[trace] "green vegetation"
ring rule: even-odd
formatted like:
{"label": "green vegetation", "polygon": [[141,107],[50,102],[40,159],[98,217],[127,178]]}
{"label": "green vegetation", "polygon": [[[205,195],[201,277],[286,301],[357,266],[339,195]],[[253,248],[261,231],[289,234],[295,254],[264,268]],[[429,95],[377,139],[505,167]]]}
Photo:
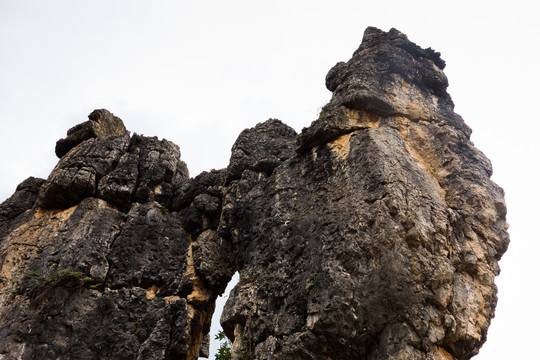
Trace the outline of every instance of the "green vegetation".
{"label": "green vegetation", "polygon": [[225,333],[221,330],[222,331],[219,331],[215,338],[215,340],[219,340],[221,344],[216,355],[215,356],[215,360],[230,360],[231,358],[231,341],[226,337]]}
{"label": "green vegetation", "polygon": [[251,352],[251,345],[248,339],[248,338],[241,334],[239,336],[241,347],[236,353],[240,355],[242,360],[243,359],[251,359],[253,358],[249,356]]}
{"label": "green vegetation", "polygon": [[73,277],[80,278],[84,277],[84,274],[82,273],[69,268],[67,269],[63,269],[57,272],[63,276],[69,276]]}
{"label": "green vegetation", "polygon": [[232,357],[232,353],[234,352],[236,358],[245,359],[252,359],[249,354],[251,353],[251,345],[247,337],[241,334],[239,336],[237,340],[239,340],[239,346],[235,346],[235,351],[232,350],[232,344],[223,331],[219,331],[214,340],[220,340],[220,346],[215,356],[215,360],[230,360]]}
{"label": "green vegetation", "polygon": [[308,282],[305,287],[306,290],[309,290],[314,287],[315,283],[314,280],[312,280]]}
{"label": "green vegetation", "polygon": [[37,282],[40,282],[45,281],[45,277],[42,271],[30,271],[25,273],[24,273],[23,277],[26,278],[31,279]]}
{"label": "green vegetation", "polygon": [[67,269],[63,269],[47,277],[40,271],[31,271],[24,273],[23,277],[33,280],[36,283],[44,283],[55,284],[63,281],[69,279],[74,279],[78,280],[83,283],[94,283],[96,282],[94,278],[88,276],[81,272],[69,268]]}
{"label": "green vegetation", "polygon": [[161,211],[163,215],[166,215],[170,213],[169,209],[166,207],[161,205],[160,208]]}
{"label": "green vegetation", "polygon": [[72,291],[86,288],[95,289],[102,285],[95,279],[83,273],[70,268],[60,270],[46,277],[41,271],[34,271],[26,272],[23,277],[30,280],[31,284],[23,286],[19,293],[28,296],[32,301],[32,305],[36,306],[46,301],[53,290],[59,288],[71,289]]}

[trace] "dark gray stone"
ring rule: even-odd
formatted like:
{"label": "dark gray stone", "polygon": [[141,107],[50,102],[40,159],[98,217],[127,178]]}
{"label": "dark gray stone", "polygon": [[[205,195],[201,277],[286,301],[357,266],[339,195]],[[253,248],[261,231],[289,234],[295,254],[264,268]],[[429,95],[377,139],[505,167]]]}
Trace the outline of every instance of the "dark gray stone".
{"label": "dark gray stone", "polygon": [[454,111],[440,55],[431,49],[422,49],[394,28],[388,32],[368,27],[361,45],[348,62],[340,62],[327,74],[326,85],[334,94],[317,119],[299,135],[278,120],[269,120],[241,133],[233,147],[229,167],[204,173],[190,179],[178,147],[167,140],[127,134],[120,120],[104,109],[94,111],[87,122],[72,128],[56,148],[62,158],[47,180],[28,178],[0,208],[0,359],[193,359],[208,355],[210,323],[216,301],[237,269],[241,278],[229,297],[220,322],[232,343],[232,359],[434,359],[438,360],[469,359],[482,347],[496,304],[495,276],[499,273],[498,262],[509,244],[503,191],[491,181],[491,162],[470,142],[471,131]]}
{"label": "dark gray stone", "polygon": [[73,148],[86,140],[93,138],[108,136],[120,136],[126,134],[127,132],[121,119],[115,116],[107,110],[102,109],[100,110],[95,110],[88,116],[90,120],[77,125],[68,130],[66,138],[58,140],[55,151],[57,156],[61,158]]}
{"label": "dark gray stone", "polygon": [[270,119],[267,121],[257,125],[253,128],[244,130],[239,136],[232,148],[232,152],[228,169],[230,178],[238,179],[244,170],[249,170],[259,172],[271,173],[275,167],[294,155],[294,141],[297,134],[292,128],[284,124],[279,120],[275,119]]}

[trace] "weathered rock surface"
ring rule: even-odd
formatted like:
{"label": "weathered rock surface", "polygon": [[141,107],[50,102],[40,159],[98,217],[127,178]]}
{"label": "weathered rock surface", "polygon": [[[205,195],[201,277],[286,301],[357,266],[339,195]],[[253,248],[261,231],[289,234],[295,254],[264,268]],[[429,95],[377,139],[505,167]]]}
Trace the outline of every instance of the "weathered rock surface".
{"label": "weathered rock surface", "polygon": [[[233,242],[237,245],[240,276],[250,281],[238,285],[229,300],[221,321],[229,336],[248,341],[237,345],[260,359],[279,357],[315,359],[468,358],[475,354],[483,342],[496,305],[494,277],[499,271],[497,263],[508,245],[503,191],[488,179],[492,172],[490,162],[469,141],[470,130],[453,110],[453,105],[446,91],[447,81],[442,71],[444,63],[434,51],[421,49],[396,30],[386,33],[370,27],[366,32],[363,43],[348,63],[338,63],[327,76],[327,87],[335,93],[318,120],[298,136],[298,155],[286,161],[263,181],[251,181],[252,187],[234,197],[235,214],[230,224]],[[246,173],[240,181],[254,178]]]}
{"label": "weathered rock surface", "polygon": [[105,110],[95,110],[88,121],[69,130],[67,138],[56,143],[60,161],[47,180],[28,178],[0,208],[0,359],[192,359],[207,355],[208,334],[216,297],[222,293],[236,270],[241,279],[230,296],[220,322],[233,343],[233,359],[469,359],[479,351],[495,309],[497,264],[509,244],[503,191],[491,181],[491,162],[469,141],[471,131],[453,110],[442,58],[435,51],[418,47],[395,29],[385,32],[369,27],[359,48],[347,63],[340,62],[327,74],[326,85],[334,94],[317,119],[299,135],[287,125],[273,119],[240,133],[227,169],[208,171],[190,179],[178,147],[169,141],[128,134],[121,120]]}
{"label": "weathered rock surface", "polygon": [[115,116],[107,110],[103,109],[93,111],[89,116],[89,120],[83,123],[79,124],[68,130],[66,138],[57,141],[55,151],[57,156],[61,158],[74,147],[88,139],[107,136],[118,136],[126,134],[127,132],[123,123],[122,120]]}
{"label": "weathered rock surface", "polygon": [[[198,215],[208,220],[203,227],[210,234],[216,233],[220,209],[220,195],[209,200],[210,206],[204,206],[204,196],[211,190],[209,182],[191,192],[192,197],[186,199],[172,211],[173,200],[201,177],[189,180],[187,168],[180,158],[179,147],[168,141],[128,134],[121,120],[105,110],[97,110],[90,115],[91,120],[75,128],[86,129],[91,121],[113,119],[111,123],[103,122],[99,131],[81,141],[65,153],[47,180],[29,178],[19,185],[15,194],[0,206],[1,235],[0,252],[0,357],[7,359],[194,359],[208,352],[208,334],[216,297],[222,293],[235,270],[232,244],[207,234],[197,243],[199,233],[185,226],[184,208],[197,207]],[[214,263],[203,260],[208,254],[218,252]],[[81,134],[72,130],[68,131],[68,137]]]}

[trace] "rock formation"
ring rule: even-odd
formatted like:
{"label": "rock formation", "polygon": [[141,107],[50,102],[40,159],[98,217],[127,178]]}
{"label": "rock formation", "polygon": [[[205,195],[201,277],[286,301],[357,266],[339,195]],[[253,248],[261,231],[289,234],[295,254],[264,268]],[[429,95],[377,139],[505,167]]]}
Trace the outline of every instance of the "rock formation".
{"label": "rock formation", "polygon": [[338,63],[327,75],[326,86],[334,94],[317,119],[300,134],[274,118],[241,133],[233,148],[229,167],[190,178],[177,146],[166,140],[128,134],[121,120],[105,110],[95,110],[86,122],[76,126],[55,147],[60,160],[47,180],[29,178],[19,185],[13,196],[0,205],[0,359],[193,359],[207,355],[210,323],[216,297],[222,293],[236,270],[241,278],[231,294],[220,321],[228,337],[233,339],[233,359],[468,359],[479,352],[495,309],[497,264],[509,244],[503,191],[491,181],[491,163],[470,141],[471,131],[453,110],[442,58],[435,51],[418,47],[395,29],[385,32],[369,27],[359,48],[347,63]]}

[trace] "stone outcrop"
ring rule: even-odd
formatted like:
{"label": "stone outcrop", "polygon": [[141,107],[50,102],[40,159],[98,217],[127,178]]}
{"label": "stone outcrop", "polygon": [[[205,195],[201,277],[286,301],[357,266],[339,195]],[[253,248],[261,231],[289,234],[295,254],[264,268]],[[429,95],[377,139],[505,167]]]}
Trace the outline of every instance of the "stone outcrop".
{"label": "stone outcrop", "polygon": [[[219,242],[216,232],[221,206],[218,190],[212,191],[211,184],[219,185],[220,178],[202,175],[190,180],[186,165],[181,161],[179,148],[171,142],[127,133],[121,120],[105,110],[96,110],[90,116],[91,120],[73,128],[96,129],[93,121],[107,119],[95,134],[83,140],[71,129],[67,139],[76,134],[77,143],[64,154],[47,180],[27,179],[17,189],[16,193],[1,206],[0,289],[0,356],[9,359],[149,359],[196,358],[208,351],[210,321],[216,297],[223,292],[235,269],[232,247]],[[205,261],[212,254],[214,262]],[[56,144],[63,144],[67,141],[63,139]]]}
{"label": "stone outcrop", "polygon": [[347,63],[339,63],[327,73],[326,86],[334,94],[317,119],[299,134],[275,118],[242,132],[234,145],[229,166],[190,178],[177,146],[168,141],[128,134],[121,120],[105,110],[95,110],[88,121],[74,127],[55,147],[60,160],[47,180],[28,178],[0,208],[0,359],[192,359],[207,355],[210,323],[216,297],[222,293],[236,270],[241,279],[230,295],[220,321],[227,335],[233,342],[233,359],[468,359],[480,351],[495,309],[497,264],[509,244],[503,191],[491,181],[491,163],[470,141],[471,131],[453,110],[442,58],[435,51],[418,47],[395,29],[385,32],[369,27],[359,48]]}
{"label": "stone outcrop", "polygon": [[79,124],[68,130],[66,138],[59,140],[56,144],[55,152],[59,158],[63,157],[69,150],[88,139],[109,136],[119,136],[127,133],[123,121],[104,109],[94,111],[88,116],[89,120],[80,124]]}

